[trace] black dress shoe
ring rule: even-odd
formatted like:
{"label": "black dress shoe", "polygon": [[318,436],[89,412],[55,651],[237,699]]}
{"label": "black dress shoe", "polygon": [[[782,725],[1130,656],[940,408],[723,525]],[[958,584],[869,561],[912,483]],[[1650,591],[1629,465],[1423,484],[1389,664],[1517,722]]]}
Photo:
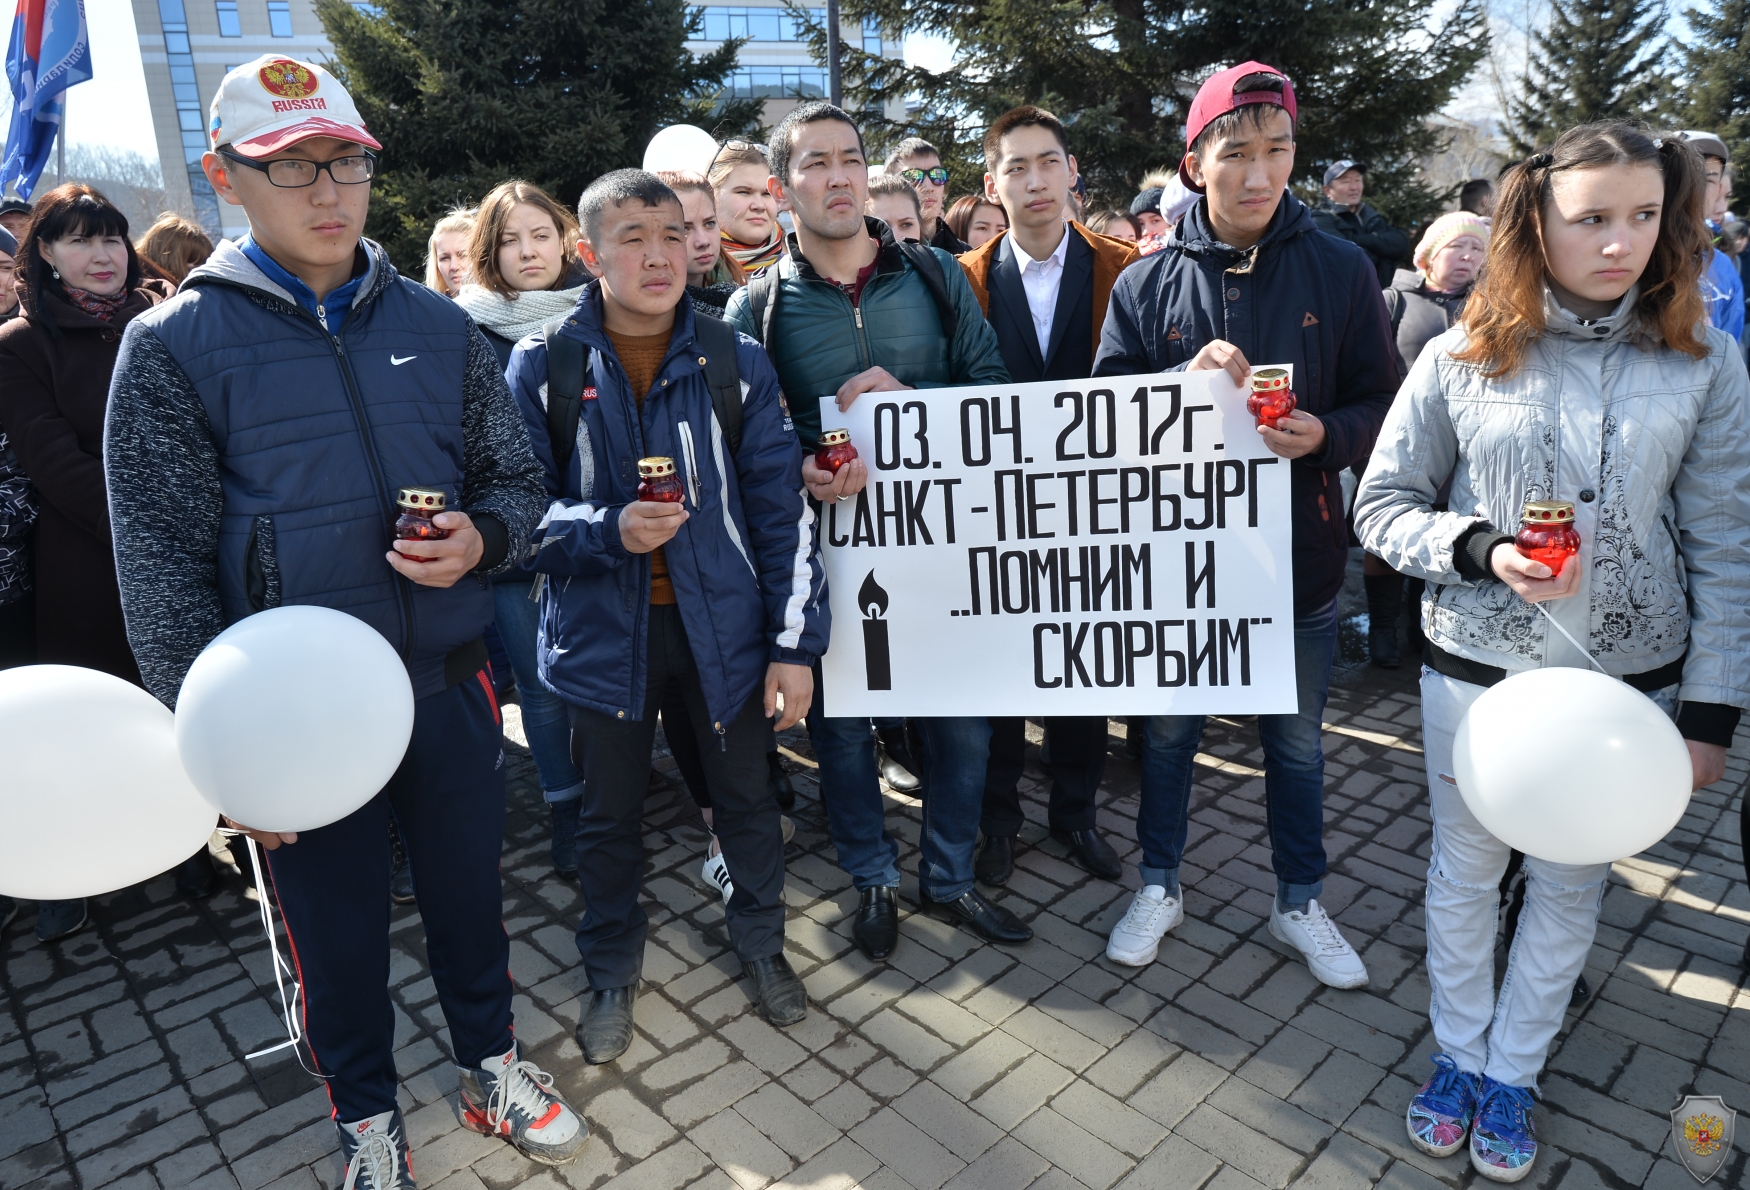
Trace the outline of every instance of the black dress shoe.
{"label": "black dress shoe", "polygon": [[1052,835],[1069,848],[1072,857],[1086,870],[1096,876],[1109,881],[1117,881],[1122,873],[1122,865],[1114,850],[1100,835],[1096,829],[1090,829],[1077,831],[1065,831],[1053,830]]}
{"label": "black dress shoe", "polygon": [[634,985],[595,991],[577,1030],[577,1038],[589,1064],[603,1064],[615,1060],[627,1050],[633,1038],[633,1006],[639,986]]}
{"label": "black dress shoe", "polygon": [[181,863],[177,869],[175,884],[178,893],[191,900],[201,900],[211,896],[217,888],[217,874],[204,844],[201,850]]}
{"label": "black dress shoe", "polygon": [[866,956],[875,961],[885,960],[896,945],[898,933],[897,907],[894,888],[879,886],[861,890],[859,908],[853,924],[853,938]]}
{"label": "black dress shoe", "polygon": [[1570,1007],[1577,1007],[1585,1003],[1590,996],[1589,986],[1583,975],[1577,977],[1570,998]]}
{"label": "black dress shoe", "polygon": [[807,994],[804,986],[783,955],[781,954],[744,963],[744,970],[756,986],[758,1012],[772,1025],[786,1027],[800,1023],[807,1015]]}
{"label": "black dress shoe", "polygon": [[923,909],[956,924],[965,926],[991,942],[1014,944],[1030,941],[1033,936],[1031,928],[1006,909],[987,900],[975,890],[970,890],[953,902],[935,901],[920,889],[919,900]]}
{"label": "black dress shoe", "polygon": [[880,775],[894,791],[909,793],[918,789],[921,783],[915,772],[916,761],[912,757],[906,738],[906,728],[902,727],[879,729],[877,733],[877,764]]}
{"label": "black dress shoe", "polygon": [[987,836],[976,857],[974,868],[975,877],[979,882],[993,886],[1003,886],[1014,872],[1015,836]]}
{"label": "black dress shoe", "polygon": [[797,794],[789,774],[783,769],[779,754],[774,751],[767,753],[768,765],[768,788],[781,810],[788,812],[794,807]]}

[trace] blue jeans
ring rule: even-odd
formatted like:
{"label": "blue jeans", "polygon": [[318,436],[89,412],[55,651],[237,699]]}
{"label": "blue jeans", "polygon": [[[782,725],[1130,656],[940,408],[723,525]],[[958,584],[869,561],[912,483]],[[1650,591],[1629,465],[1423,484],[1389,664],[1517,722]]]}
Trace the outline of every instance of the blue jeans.
{"label": "blue jeans", "polygon": [[[1267,821],[1278,884],[1278,901],[1285,906],[1300,906],[1320,894],[1327,865],[1322,839],[1324,762],[1321,733],[1337,636],[1336,602],[1322,611],[1294,620],[1298,714],[1259,715],[1259,732],[1264,751]],[[1188,833],[1188,811],[1194,759],[1203,732],[1204,716],[1148,716],[1144,727],[1138,837],[1144,854],[1139,869],[1143,883],[1161,885],[1177,896],[1180,868]]]}
{"label": "blue jeans", "polygon": [[540,681],[535,652],[539,605],[529,598],[532,582],[502,581],[493,586],[497,630],[509,656],[517,687],[524,733],[539,774],[545,800],[550,803],[572,801],[583,794],[583,776],[571,756],[571,730],[566,705]]}
{"label": "blue jeans", "polygon": [[[912,719],[923,752],[920,795],[924,803],[924,827],[921,839],[920,885],[933,900],[956,900],[973,886],[972,866],[981,811],[989,735],[988,721],[982,718]],[[885,808],[877,774],[870,718],[828,717],[816,666],[816,698],[807,720],[820,775],[820,789],[840,867],[850,875],[857,890],[899,885],[898,845],[885,827]]]}

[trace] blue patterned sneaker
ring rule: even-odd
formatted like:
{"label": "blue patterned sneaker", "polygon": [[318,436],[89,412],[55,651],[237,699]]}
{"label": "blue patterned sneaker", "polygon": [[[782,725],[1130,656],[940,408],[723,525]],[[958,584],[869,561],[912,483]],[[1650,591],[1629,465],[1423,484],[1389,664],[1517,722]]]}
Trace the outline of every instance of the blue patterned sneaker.
{"label": "blue patterned sneaker", "polygon": [[1478,1095],[1477,1115],[1471,1131],[1471,1164],[1484,1177],[1497,1182],[1517,1182],[1529,1174],[1537,1154],[1537,1144],[1530,1114],[1535,1102],[1533,1089],[1502,1084],[1484,1075]]}
{"label": "blue patterned sneaker", "polygon": [[1432,1056],[1437,1071],[1411,1100],[1406,1115],[1408,1133],[1415,1146],[1423,1152],[1436,1157],[1449,1157],[1463,1147],[1477,1109],[1478,1076],[1458,1070],[1452,1059],[1443,1052]]}

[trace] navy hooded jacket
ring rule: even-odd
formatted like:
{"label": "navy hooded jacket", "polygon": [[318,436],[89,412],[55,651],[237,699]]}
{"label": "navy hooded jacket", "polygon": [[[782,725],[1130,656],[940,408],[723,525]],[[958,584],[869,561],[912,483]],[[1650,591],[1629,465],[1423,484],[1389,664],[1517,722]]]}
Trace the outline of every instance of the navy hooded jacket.
{"label": "navy hooded jacket", "polygon": [[690,303],[680,302],[668,352],[641,408],[601,324],[600,283],[593,282],[560,331],[590,348],[576,441],[562,477],[557,472],[546,420],[547,349],[542,332],[518,343],[506,372],[554,501],[532,538],[532,570],[544,575],[536,656],[543,682],[568,702],[620,718],[640,719],[645,705],[650,555],[627,552],[618,533],[621,510],[635,499],[640,457],[670,456],[686,486],[688,518],[663,551],[714,728],[720,731],[762,687],[769,662],[811,665],[826,650],[829,626],[824,572],[816,549],[814,518],[800,481],[800,448],[781,399],[777,378],[763,350],[748,336],[737,335],[743,411],[740,446],[734,457],[715,417]]}
{"label": "navy hooded jacket", "polygon": [[1254,366],[1291,364],[1298,408],[1319,418],[1328,436],[1321,450],[1291,462],[1295,614],[1301,617],[1328,607],[1342,586],[1349,544],[1339,472],[1367,459],[1400,382],[1386,309],[1372,262],[1357,246],[1317,230],[1305,205],[1286,192],[1260,242],[1244,252],[1219,242],[1209,228],[1206,198],[1185,215],[1162,250],[1127,267],[1114,286],[1093,371],[1096,376],[1180,371],[1213,339],[1233,343]]}

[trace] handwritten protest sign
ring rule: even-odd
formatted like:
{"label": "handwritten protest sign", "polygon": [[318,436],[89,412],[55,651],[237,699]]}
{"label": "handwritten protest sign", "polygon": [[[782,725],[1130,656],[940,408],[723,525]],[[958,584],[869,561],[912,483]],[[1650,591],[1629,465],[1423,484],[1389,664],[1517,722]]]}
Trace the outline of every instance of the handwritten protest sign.
{"label": "handwritten protest sign", "polygon": [[867,393],[841,414],[830,398],[822,400],[822,426],[847,428],[871,475],[863,494],[822,508],[821,540],[830,587],[833,631],[822,678],[831,714],[883,716],[1281,713],[1295,710],[1289,463],[1266,449],[1238,389],[1224,371],[1204,371],[1080,381]]}

